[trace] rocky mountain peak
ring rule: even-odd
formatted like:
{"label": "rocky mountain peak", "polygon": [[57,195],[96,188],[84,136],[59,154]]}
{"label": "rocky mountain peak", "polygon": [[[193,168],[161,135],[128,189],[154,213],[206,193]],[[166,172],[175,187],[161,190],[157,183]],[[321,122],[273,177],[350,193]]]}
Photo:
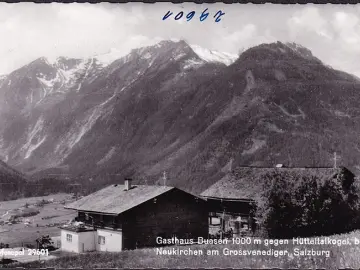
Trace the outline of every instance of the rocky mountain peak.
{"label": "rocky mountain peak", "polygon": [[190,45],[190,46],[195,53],[204,61],[213,63],[215,62],[222,63],[228,66],[229,65],[233,63],[239,56],[240,55],[216,51],[203,48],[197,45]]}
{"label": "rocky mountain peak", "polygon": [[46,57],[40,57],[31,62],[27,65],[25,67],[29,69],[32,69],[42,67],[52,66]]}
{"label": "rocky mountain peak", "polygon": [[285,45],[294,51],[300,53],[304,56],[311,57],[313,57],[312,51],[307,48],[301,45],[294,42],[288,42],[283,45]]}
{"label": "rocky mountain peak", "polygon": [[150,58],[152,56],[157,56],[161,54],[163,56],[171,56],[175,57],[179,55],[186,54],[194,54],[194,53],[189,45],[183,40],[177,41],[168,40],[164,40],[154,45],[134,49],[130,52],[146,58]]}
{"label": "rocky mountain peak", "polygon": [[318,58],[314,57],[311,51],[307,48],[303,46],[299,45],[295,43],[284,43],[279,41],[272,43],[266,43],[255,46],[244,51],[236,62],[241,65],[245,61],[249,61],[264,62],[262,61],[277,63],[280,61],[284,62],[285,61],[292,63],[295,61],[301,61],[312,62],[318,64],[323,64]]}
{"label": "rocky mountain peak", "polygon": [[64,56],[57,58],[55,63],[53,64],[57,67],[63,70],[67,71],[72,69],[79,65],[80,63],[84,61],[83,59],[79,59],[63,57]]}
{"label": "rocky mountain peak", "polygon": [[[96,63],[104,67],[116,62],[119,64],[123,64],[132,61],[132,60],[137,61],[140,59],[147,60],[151,62],[158,57],[170,60],[178,60],[186,56],[191,59],[198,61],[212,63],[216,62],[226,64],[224,65],[229,65],[235,61],[238,57],[238,55],[206,49],[196,45],[189,44],[184,40],[170,39],[172,40],[163,40],[153,45],[133,49],[128,53],[116,48],[112,48],[107,52],[102,54],[98,54],[93,57]],[[82,59],[70,59],[65,57],[61,57],[57,59],[58,66],[65,70],[67,65],[70,67],[75,65]]]}
{"label": "rocky mountain peak", "polygon": [[50,62],[46,57],[40,57],[26,65],[15,71],[9,74],[9,78],[19,77],[19,78],[23,77],[34,78],[38,76],[49,78],[53,76],[56,72],[56,69]]}
{"label": "rocky mountain peak", "polygon": [[189,44],[184,40],[164,40],[154,45],[134,49],[127,55],[123,58],[127,60],[137,57],[148,59],[153,59],[159,57],[166,59],[175,60],[175,61],[181,59],[190,60],[195,63],[201,64],[208,63],[221,63],[227,65],[232,64],[238,57],[238,55],[229,53],[221,52],[204,48],[198,45],[193,44]]}

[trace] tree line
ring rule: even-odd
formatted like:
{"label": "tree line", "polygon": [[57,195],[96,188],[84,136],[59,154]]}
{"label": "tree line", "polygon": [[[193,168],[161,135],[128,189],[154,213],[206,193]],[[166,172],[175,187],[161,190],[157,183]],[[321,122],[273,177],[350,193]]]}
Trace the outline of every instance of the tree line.
{"label": "tree line", "polygon": [[341,168],[333,177],[314,176],[302,176],[295,173],[287,172],[276,172],[268,173],[264,178],[263,201],[258,204],[256,213],[261,225],[261,233],[265,236],[271,238],[285,238],[329,235],[347,232],[360,228],[360,210],[359,189],[355,180],[355,176],[345,168]]}

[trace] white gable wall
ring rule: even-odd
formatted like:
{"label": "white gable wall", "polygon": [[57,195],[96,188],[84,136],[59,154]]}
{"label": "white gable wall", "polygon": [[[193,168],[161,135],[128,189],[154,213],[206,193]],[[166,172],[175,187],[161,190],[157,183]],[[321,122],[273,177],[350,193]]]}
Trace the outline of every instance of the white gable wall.
{"label": "white gable wall", "polygon": [[96,249],[95,239],[96,237],[96,231],[89,231],[85,232],[81,232],[77,234],[79,234],[79,252],[95,251]]}
{"label": "white gable wall", "polygon": [[[117,252],[122,250],[122,231],[116,231],[110,230],[98,229],[97,232],[97,238],[96,240],[97,250],[100,251]],[[98,237],[98,236],[102,236],[105,237],[105,244],[99,244]]]}
{"label": "white gable wall", "polygon": [[[61,250],[65,251],[78,253],[79,251],[79,244],[78,246],[79,241],[79,237],[77,233],[66,230],[61,230]],[[71,235],[71,241],[68,241],[67,236],[68,234]]]}

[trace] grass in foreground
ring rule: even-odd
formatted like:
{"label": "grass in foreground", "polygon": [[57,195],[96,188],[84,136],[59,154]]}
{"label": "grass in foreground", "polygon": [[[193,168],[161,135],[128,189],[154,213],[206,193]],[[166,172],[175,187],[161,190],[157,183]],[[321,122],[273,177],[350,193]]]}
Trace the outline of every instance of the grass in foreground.
{"label": "grass in foreground", "polygon": [[[355,269],[360,267],[360,245],[354,245],[354,237],[360,238],[360,231],[351,232],[353,233],[331,236],[331,239],[345,239],[349,238],[352,245],[339,246],[333,245],[293,245],[291,241],[288,245],[268,246],[256,244],[244,245],[229,244],[227,245],[206,245],[176,246],[166,247],[167,251],[174,247],[182,249],[203,250],[204,255],[200,256],[170,255],[156,255],[156,248],[143,249],[113,253],[94,252],[78,255],[71,255],[44,262],[19,263],[7,265],[7,267],[43,268],[44,267],[67,268],[73,268],[77,267],[86,268],[184,268],[188,267],[195,268],[282,268],[323,268],[328,269],[351,268]],[[271,248],[275,250],[286,250],[291,251],[296,247],[303,249],[325,250],[330,251],[330,257],[320,256],[281,256],[277,257],[271,256],[258,256],[230,255],[226,256],[222,254],[224,248],[235,250],[243,249],[252,250],[256,249],[267,250]],[[220,255],[206,255],[206,250],[213,249],[219,250]]]}

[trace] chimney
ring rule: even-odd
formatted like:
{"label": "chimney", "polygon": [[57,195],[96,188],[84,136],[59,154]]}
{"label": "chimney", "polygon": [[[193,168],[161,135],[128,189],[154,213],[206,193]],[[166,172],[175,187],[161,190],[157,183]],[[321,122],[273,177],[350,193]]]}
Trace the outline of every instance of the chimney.
{"label": "chimney", "polygon": [[132,179],[130,178],[125,178],[124,185],[125,185],[125,189],[126,191],[131,189],[131,183]]}

